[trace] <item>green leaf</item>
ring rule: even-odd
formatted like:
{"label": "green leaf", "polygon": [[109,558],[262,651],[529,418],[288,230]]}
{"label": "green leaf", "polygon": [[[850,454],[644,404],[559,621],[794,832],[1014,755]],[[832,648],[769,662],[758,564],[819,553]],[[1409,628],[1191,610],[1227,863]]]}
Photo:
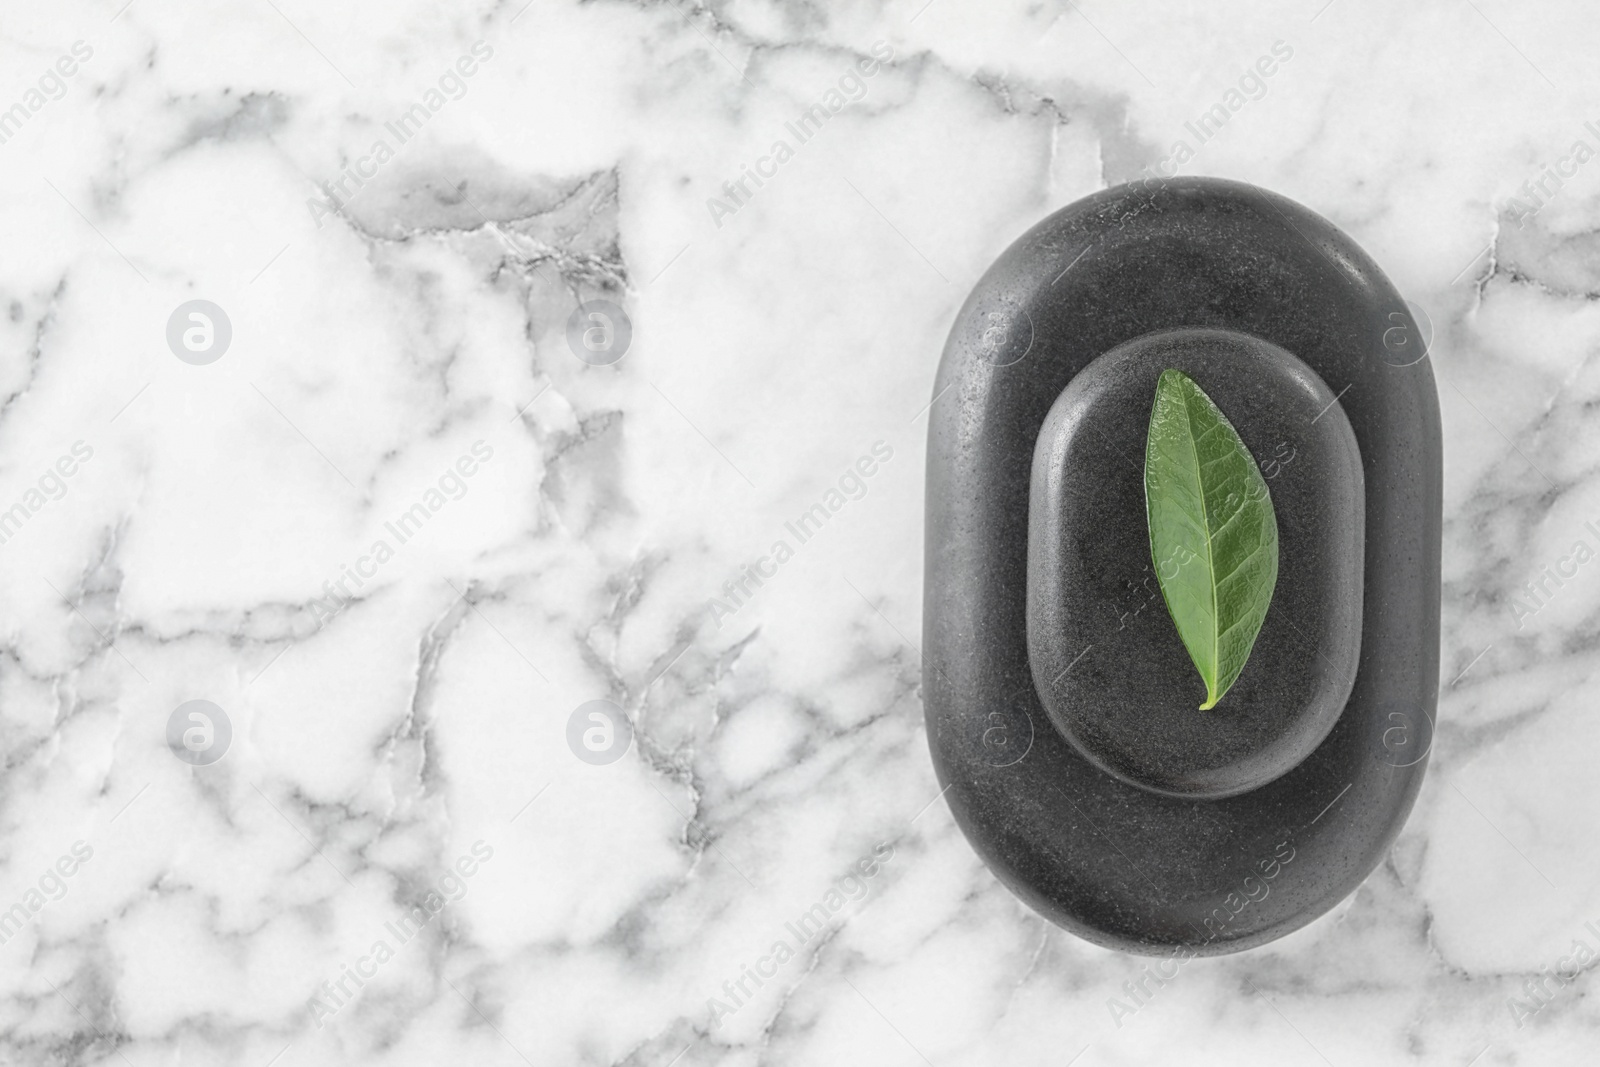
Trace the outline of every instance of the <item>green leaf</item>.
{"label": "green leaf", "polygon": [[1267,485],[1251,454],[1227,418],[1193,380],[1178,370],[1168,368],[1160,375],[1150,419],[1145,465],[1145,493],[1152,558],[1164,599],[1182,641],[1205,684],[1208,695],[1199,710],[1209,710],[1226,694],[1245,666],[1271,602],[1278,571],[1278,529]]}

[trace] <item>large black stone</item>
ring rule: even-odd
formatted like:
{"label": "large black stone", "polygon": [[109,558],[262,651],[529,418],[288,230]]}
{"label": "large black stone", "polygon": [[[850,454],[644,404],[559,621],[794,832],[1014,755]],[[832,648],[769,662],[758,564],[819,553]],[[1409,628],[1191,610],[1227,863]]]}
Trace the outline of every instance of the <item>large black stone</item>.
{"label": "large black stone", "polygon": [[[1295,356],[1257,337],[1213,329],[1181,329],[1146,334],[1099,357],[1073,379],[1053,404],[1035,444],[1029,513],[1028,626],[1030,662],[1040,699],[1056,728],[1090,761],[1124,781],[1170,795],[1217,798],[1253,790],[1293,768],[1321,743],[1343,710],[1357,674],[1361,627],[1364,490],[1359,449],[1343,411],[1321,379]],[[1207,691],[1166,610],[1156,572],[1177,562],[1152,560],[1145,513],[1144,448],[1157,379],[1167,367],[1185,371],[1223,411],[1261,466],[1279,531],[1279,568],[1275,594],[1245,669],[1216,708],[1198,711]]]}
{"label": "large black stone", "polygon": [[[1437,397],[1427,359],[1416,360],[1420,333],[1400,295],[1356,244],[1314,213],[1273,193],[1217,179],[1176,179],[1156,188],[1116,187],[1064,208],[1021,237],[985,274],[957,316],[935,382],[929,436],[923,691],[931,752],[954,816],[973,845],[1004,884],[1052,920],[1096,943],[1135,951],[1220,953],[1259,945],[1311,921],[1358,886],[1392,843],[1420,787],[1437,696],[1442,454]],[[1259,337],[1301,358],[1340,398],[1363,459],[1365,482],[1365,556],[1360,658],[1354,686],[1335,727],[1308,758],[1266,785],[1224,800],[1165,797],[1117,779],[1081,756],[1054,727],[1039,702],[1029,660],[1026,622],[1029,485],[1034,444],[1048,411],[1062,390],[1096,357],[1136,337],[1174,327],[1216,327]]]}

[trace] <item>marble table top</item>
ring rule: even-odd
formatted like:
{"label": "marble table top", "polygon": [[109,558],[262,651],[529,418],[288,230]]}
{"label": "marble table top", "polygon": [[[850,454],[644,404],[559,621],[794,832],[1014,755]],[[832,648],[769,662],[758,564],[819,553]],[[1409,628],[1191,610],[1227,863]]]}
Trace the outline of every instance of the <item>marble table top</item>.
{"label": "marble table top", "polygon": [[[1597,788],[1600,555],[1600,174],[1593,10],[1490,0],[1398,6],[1358,0],[1142,6],[1012,1],[314,4],[308,0],[22,0],[0,35],[0,830],[0,1062],[26,1064],[978,1065],[983,1064],[1576,1064],[1592,1060],[1600,912]],[[951,821],[928,756],[919,692],[924,439],[937,357],[958,305],[994,256],[1045,214],[1097,189],[1157,173],[1223,175],[1272,188],[1320,212],[1364,245],[1429,322],[1446,437],[1442,679],[1431,773],[1389,858],[1342,906],[1279,943],[1219,960],[1133,958],[1093,947],[1050,926],[997,883]]]}

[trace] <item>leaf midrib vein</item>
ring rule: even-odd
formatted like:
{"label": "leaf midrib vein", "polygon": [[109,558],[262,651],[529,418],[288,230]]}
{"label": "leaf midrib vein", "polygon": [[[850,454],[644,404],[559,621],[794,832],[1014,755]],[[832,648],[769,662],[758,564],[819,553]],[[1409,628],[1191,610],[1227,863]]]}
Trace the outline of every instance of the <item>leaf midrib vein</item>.
{"label": "leaf midrib vein", "polygon": [[[1184,382],[1180,382],[1180,394],[1187,432],[1186,436],[1194,461],[1194,469],[1202,520],[1201,526],[1204,537],[1205,560],[1211,602],[1210,627],[1212,642],[1210,662],[1214,676],[1220,665],[1218,661],[1220,638],[1218,631],[1220,621],[1218,613],[1217,586],[1209,513],[1199,454],[1199,441],[1195,434],[1194,421],[1190,407],[1191,391]],[[1215,686],[1215,677],[1205,679],[1207,686],[1207,703],[1211,702]]]}

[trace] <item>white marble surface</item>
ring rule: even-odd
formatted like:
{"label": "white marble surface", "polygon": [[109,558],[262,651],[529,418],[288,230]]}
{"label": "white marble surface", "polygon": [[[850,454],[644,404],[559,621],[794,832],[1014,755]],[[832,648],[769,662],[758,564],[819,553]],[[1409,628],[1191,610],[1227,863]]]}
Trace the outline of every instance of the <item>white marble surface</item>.
{"label": "white marble surface", "polygon": [[[1595,687],[1600,567],[1571,548],[1600,549],[1599,397],[1600,164],[1568,154],[1576,138],[1599,150],[1593,10],[1499,0],[1196,5],[731,2],[486,4],[21,0],[0,16],[0,109],[21,103],[0,159],[0,511],[22,504],[0,549],[0,907],[22,906],[0,950],[0,1062],[32,1064],[1069,1064],[1573,1064],[1590,1062],[1600,1014],[1573,939],[1600,949]],[[939,349],[959,302],[993,256],[1051,209],[1179,155],[1178,171],[1252,180],[1305,202],[1353,234],[1432,320],[1447,447],[1443,693],[1433,770],[1393,854],[1351,899],[1303,931],[1252,954],[1188,963],[1131,1017],[1107,1008],[1146,965],[1055,931],[996,884],[938,801],[918,700],[923,418]],[[576,299],[622,304],[634,337],[616,365],[580,363],[564,339]],[[638,735],[620,761],[592,767],[567,747],[568,717],[597,698],[625,707]],[[220,761],[190,767],[166,746],[168,716],[192,698],[221,706],[234,735]],[[233,326],[223,358],[196,367],[168,350],[168,316],[191,298],[216,302]],[[1209,141],[1186,130],[1279,41],[1291,53]],[[783,538],[795,551],[737,603],[723,590]],[[849,497],[804,545],[784,527],[833,490]],[[1558,163],[1570,174],[1536,214],[1510,199]],[[1560,966],[1584,970],[1533,1013],[1524,983]],[[840,107],[804,144],[785,126],[833,91]],[[1521,590],[1548,565],[1574,574],[1534,605]],[[427,520],[402,545],[386,526],[420,502]],[[820,902],[828,920],[808,938],[788,926]],[[387,125],[435,103],[404,143]],[[419,903],[429,921],[402,943],[401,917]],[[747,165],[770,176],[727,200]]]}

